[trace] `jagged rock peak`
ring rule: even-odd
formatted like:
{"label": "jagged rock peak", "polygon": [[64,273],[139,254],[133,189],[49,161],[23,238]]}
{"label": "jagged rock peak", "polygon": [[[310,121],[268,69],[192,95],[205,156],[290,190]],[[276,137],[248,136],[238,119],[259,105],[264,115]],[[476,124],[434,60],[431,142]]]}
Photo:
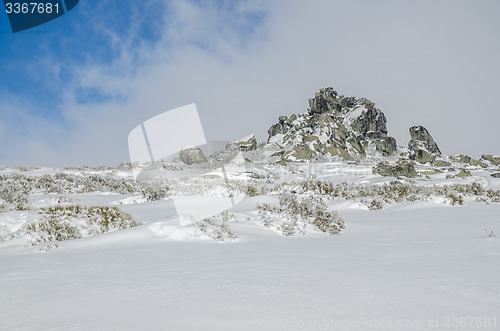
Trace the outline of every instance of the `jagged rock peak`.
{"label": "jagged rock peak", "polygon": [[441,155],[441,152],[437,144],[433,139],[427,129],[422,126],[413,126],[409,128],[411,138],[408,144],[408,147],[410,151],[410,159],[414,160],[420,163],[430,163],[434,161],[436,157]]}
{"label": "jagged rock peak", "polygon": [[396,151],[396,140],[392,137],[387,136],[386,118],[380,109],[376,108],[374,103],[364,98],[357,99],[353,97],[347,97],[340,95],[333,88],[329,87],[317,91],[314,98],[309,99],[309,107],[305,114],[285,116],[280,116],[277,123],[271,126],[268,131],[269,135],[268,142],[278,144],[284,150],[283,161],[292,161],[308,159],[315,160],[324,157],[339,157],[345,160],[379,154],[385,156],[390,155]]}

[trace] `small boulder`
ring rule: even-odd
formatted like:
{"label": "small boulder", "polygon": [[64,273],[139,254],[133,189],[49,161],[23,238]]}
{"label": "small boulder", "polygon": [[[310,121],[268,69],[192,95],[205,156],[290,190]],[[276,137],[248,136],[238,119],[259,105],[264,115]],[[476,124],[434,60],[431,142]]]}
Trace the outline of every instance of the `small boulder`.
{"label": "small boulder", "polygon": [[496,178],[500,178],[500,173],[495,173],[490,175],[492,176],[490,177]]}
{"label": "small boulder", "polygon": [[179,159],[187,165],[207,163],[208,161],[201,149],[199,147],[187,146],[186,146],[179,153]]}
{"label": "small boulder", "polygon": [[432,166],[441,167],[446,167],[451,166],[451,163],[447,161],[443,160],[435,160],[432,164]]}
{"label": "small boulder", "polygon": [[462,169],[459,173],[454,176],[457,177],[469,177],[471,176],[471,172],[466,170],[464,170]]}
{"label": "small boulder", "polygon": [[489,161],[493,164],[496,165],[500,165],[500,158],[499,156],[487,155],[482,155],[481,158],[485,160]]}
{"label": "small boulder", "polygon": [[472,158],[466,155],[461,154],[458,154],[450,156],[450,159],[454,162],[460,163],[471,164]]}
{"label": "small boulder", "polygon": [[470,163],[471,165],[476,166],[480,166],[482,168],[487,168],[488,166],[488,165],[480,160],[478,160],[472,159]]}
{"label": "small boulder", "polygon": [[379,174],[382,176],[392,176],[396,177],[403,176],[410,178],[413,178],[417,176],[416,169],[411,161],[404,160],[399,162],[399,163],[395,165],[391,165],[384,163],[380,163],[373,167],[372,172],[375,174]]}

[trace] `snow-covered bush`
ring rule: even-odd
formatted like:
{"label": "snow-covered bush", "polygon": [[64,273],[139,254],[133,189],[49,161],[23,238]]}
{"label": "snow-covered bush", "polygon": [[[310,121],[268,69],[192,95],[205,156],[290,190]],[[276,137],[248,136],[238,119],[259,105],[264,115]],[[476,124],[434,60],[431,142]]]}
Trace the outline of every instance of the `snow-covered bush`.
{"label": "snow-covered bush", "polygon": [[255,185],[247,185],[247,187],[246,194],[251,197],[251,196],[255,196],[259,195],[258,190]]}
{"label": "snow-covered bush", "polygon": [[365,202],[367,205],[369,210],[379,210],[383,208],[383,206],[382,202],[376,199],[374,199],[370,202]]}
{"label": "snow-covered bush", "polygon": [[131,216],[115,207],[99,206],[91,207],[77,206],[58,206],[47,208],[41,208],[34,220],[21,226],[17,231],[1,239],[4,240],[13,239],[18,237],[27,239],[33,246],[39,242],[60,241],[69,240],[98,235],[107,232],[120,230],[136,226],[140,224],[133,220]]}
{"label": "snow-covered bush", "polygon": [[32,182],[25,177],[20,175],[14,175],[10,176],[0,176],[0,199],[4,201],[2,204],[5,210],[13,209],[18,210],[23,210],[27,209],[28,197],[31,192],[32,188]]}
{"label": "snow-covered bush", "polygon": [[53,175],[47,174],[40,176],[27,176],[19,174],[0,175],[0,198],[10,203],[19,199],[14,194],[17,190],[26,196],[33,192],[46,193],[73,194],[78,193],[94,192],[98,191],[102,192],[131,193],[140,192],[140,186],[130,179],[125,179],[108,176],[100,176],[92,174],[86,174],[78,175],[63,173],[57,173]]}
{"label": "snow-covered bush", "polygon": [[155,201],[163,199],[167,196],[167,192],[171,189],[167,186],[159,183],[153,183],[142,187],[141,191],[142,195],[146,200],[148,202]]}
{"label": "snow-covered bush", "polygon": [[454,192],[450,192],[445,195],[449,200],[451,205],[457,205],[455,204],[462,205],[463,205],[464,199],[462,195],[460,194],[455,194]]}
{"label": "snow-covered bush", "polygon": [[244,180],[229,180],[227,181],[223,178],[215,175],[213,176],[195,177],[169,180],[169,186],[173,195],[176,196],[198,196],[200,195],[216,197],[241,196],[245,196],[249,195],[247,182]]}
{"label": "snow-covered bush", "polygon": [[280,194],[279,206],[267,204],[257,205],[259,212],[259,216],[263,221],[265,227],[271,227],[275,222],[279,224],[275,227],[281,231],[283,235],[305,234],[307,228],[307,224],[313,225],[320,230],[332,234],[338,234],[345,226],[343,221],[336,212],[329,212],[322,198],[310,196],[304,198],[286,191]]}
{"label": "snow-covered bush", "polygon": [[229,221],[233,221],[236,219],[234,215],[230,214],[226,211],[222,211],[224,212],[208,218],[205,218],[200,221],[196,222],[197,225],[202,232],[210,237],[216,241],[233,240],[237,239],[238,237],[229,227],[226,222]]}
{"label": "snow-covered bush", "polygon": [[138,192],[139,188],[137,184],[131,180],[119,179],[109,176],[88,175],[90,176],[82,178],[77,176],[78,179],[76,183],[78,188],[79,193],[94,192],[98,191],[103,192],[111,192],[122,193],[122,194]]}
{"label": "snow-covered bush", "polygon": [[332,199],[353,200],[357,200],[367,205],[370,209],[374,210],[382,208],[383,203],[391,204],[405,201],[428,200],[434,197],[443,197],[452,205],[462,205],[466,196],[472,197],[481,202],[500,202],[500,191],[491,189],[487,190],[478,183],[474,182],[469,184],[435,185],[427,186],[417,185],[413,182],[406,182],[394,181],[390,183],[385,183],[381,185],[374,184],[342,183],[337,183],[309,180],[296,183],[283,183],[275,187],[274,190],[279,192],[288,191],[294,191],[301,194],[312,194],[325,196]]}

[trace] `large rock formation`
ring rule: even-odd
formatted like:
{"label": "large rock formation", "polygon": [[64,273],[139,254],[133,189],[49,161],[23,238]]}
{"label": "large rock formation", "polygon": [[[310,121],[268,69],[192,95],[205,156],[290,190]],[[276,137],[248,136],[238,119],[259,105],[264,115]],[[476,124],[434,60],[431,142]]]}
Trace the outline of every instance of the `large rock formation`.
{"label": "large rock formation", "polygon": [[268,143],[274,143],[281,147],[283,161],[312,160],[333,157],[349,160],[355,158],[362,158],[367,155],[377,155],[388,156],[396,152],[396,140],[392,137],[387,136],[386,117],[371,101],[363,98],[346,97],[338,94],[333,88],[329,87],[316,92],[315,97],[309,100],[309,108],[305,114],[285,116],[280,116],[278,121],[268,131],[269,135]]}
{"label": "large rock formation", "polygon": [[441,155],[441,152],[430,134],[427,129],[422,126],[413,126],[409,128],[410,134],[411,139],[408,144],[410,152],[409,158],[420,163],[432,163],[436,158],[436,157]]}

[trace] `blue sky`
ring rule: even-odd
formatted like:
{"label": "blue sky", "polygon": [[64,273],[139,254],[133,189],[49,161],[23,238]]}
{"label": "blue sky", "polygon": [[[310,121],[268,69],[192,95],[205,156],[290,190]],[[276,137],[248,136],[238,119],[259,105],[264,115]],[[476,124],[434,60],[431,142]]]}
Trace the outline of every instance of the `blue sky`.
{"label": "blue sky", "polygon": [[[0,91],[21,99],[20,102],[34,103],[27,110],[32,114],[56,121],[64,120],[61,109],[62,93],[66,86],[74,84],[75,77],[74,68],[84,66],[90,61],[104,65],[111,65],[120,55],[120,47],[110,42],[110,34],[131,35],[130,46],[134,47],[141,43],[156,42],[159,38],[160,31],[155,30],[155,24],[145,24],[146,20],[140,22],[137,17],[143,16],[159,25],[163,24],[163,13],[165,5],[158,1],[145,6],[140,6],[134,1],[93,1],[83,0],[74,10],[57,19],[35,28],[14,34],[11,33],[7,15],[1,15],[1,28],[0,43],[2,60],[0,82]],[[76,88],[76,99],[83,103],[101,102],[109,98],[118,96],[106,95],[94,88]],[[133,25],[135,35],[129,31]]]}
{"label": "blue sky", "polygon": [[[97,77],[85,77],[85,71],[99,70],[99,75],[110,75],[116,80],[130,80],[137,75],[137,71],[149,60],[146,51],[154,48],[161,42],[163,61],[169,61],[169,50],[175,51],[179,47],[191,47],[215,54],[220,52],[212,39],[196,29],[182,38],[175,37],[179,30],[193,23],[179,21],[178,12],[185,11],[188,19],[204,13],[220,16],[217,20],[208,19],[209,30],[231,40],[238,48],[244,48],[255,27],[264,21],[264,12],[258,9],[237,13],[242,7],[230,1],[187,1],[184,6],[178,1],[102,1],[82,0],[75,9],[63,16],[46,24],[15,34],[11,33],[7,15],[0,15],[0,46],[2,63],[0,67],[0,96],[4,101],[2,112],[4,130],[13,135],[39,124],[47,128],[46,132],[37,128],[38,137],[34,136],[34,140],[47,139],[47,150],[62,145],[52,140],[72,139],[74,131],[80,129],[78,120],[73,119],[67,105],[102,105],[110,102],[126,104],[130,95],[129,88],[103,86]],[[3,156],[19,149],[4,148]],[[171,33],[174,38],[164,38],[164,33]],[[163,109],[157,109],[150,114],[160,113]],[[38,160],[23,157],[33,163]],[[41,163],[51,162],[44,158]],[[221,52],[218,56],[225,57]]]}
{"label": "blue sky", "polygon": [[500,24],[496,16],[500,9],[499,1],[424,0],[418,1],[381,0],[243,1],[146,0],[141,2],[81,0],[67,15],[33,29],[12,34],[5,14],[0,17],[0,164],[24,164],[52,166],[110,164],[128,161],[127,134],[140,122],[169,109],[196,101],[208,138],[212,140],[233,140],[254,132],[261,141],[267,138],[267,130],[281,114],[302,113],[307,109],[307,100],[320,88],[333,85],[341,94],[370,98],[387,116],[389,133],[397,138],[399,146],[408,144],[408,126],[421,124],[427,127],[444,153],[467,153],[476,158],[482,153],[500,154],[498,122],[500,118],[496,98],[500,85],[500,42],[498,36]]}
{"label": "blue sky", "polygon": [[[0,86],[1,93],[6,93],[23,103],[27,103],[29,113],[53,121],[64,121],[62,109],[62,92],[69,86],[74,86],[73,93],[77,103],[100,103],[111,100],[125,100],[126,96],[119,93],[108,93],[96,87],[79,85],[76,81],[75,70],[89,64],[112,67],[123,56],[124,47],[128,52],[129,62],[134,63],[126,68],[127,72],[124,77],[135,74],[134,70],[144,64],[144,59],[132,51],[136,48],[151,47],[160,40],[165,27],[169,25],[169,21],[175,19],[175,10],[168,11],[170,3],[161,1],[102,1],[82,0],[76,10],[46,24],[17,34],[11,34],[7,15],[2,15],[0,42],[2,63],[1,67]],[[233,15],[235,10],[234,1],[199,2],[192,2],[204,10],[211,8],[224,17],[224,24],[238,33],[238,46],[244,47],[246,38],[251,37],[253,26],[261,23],[265,16],[258,11],[242,15]],[[167,43],[166,47],[175,48],[177,43],[186,43],[205,50],[210,51],[213,46],[208,38],[198,38],[193,34],[193,38]]]}

